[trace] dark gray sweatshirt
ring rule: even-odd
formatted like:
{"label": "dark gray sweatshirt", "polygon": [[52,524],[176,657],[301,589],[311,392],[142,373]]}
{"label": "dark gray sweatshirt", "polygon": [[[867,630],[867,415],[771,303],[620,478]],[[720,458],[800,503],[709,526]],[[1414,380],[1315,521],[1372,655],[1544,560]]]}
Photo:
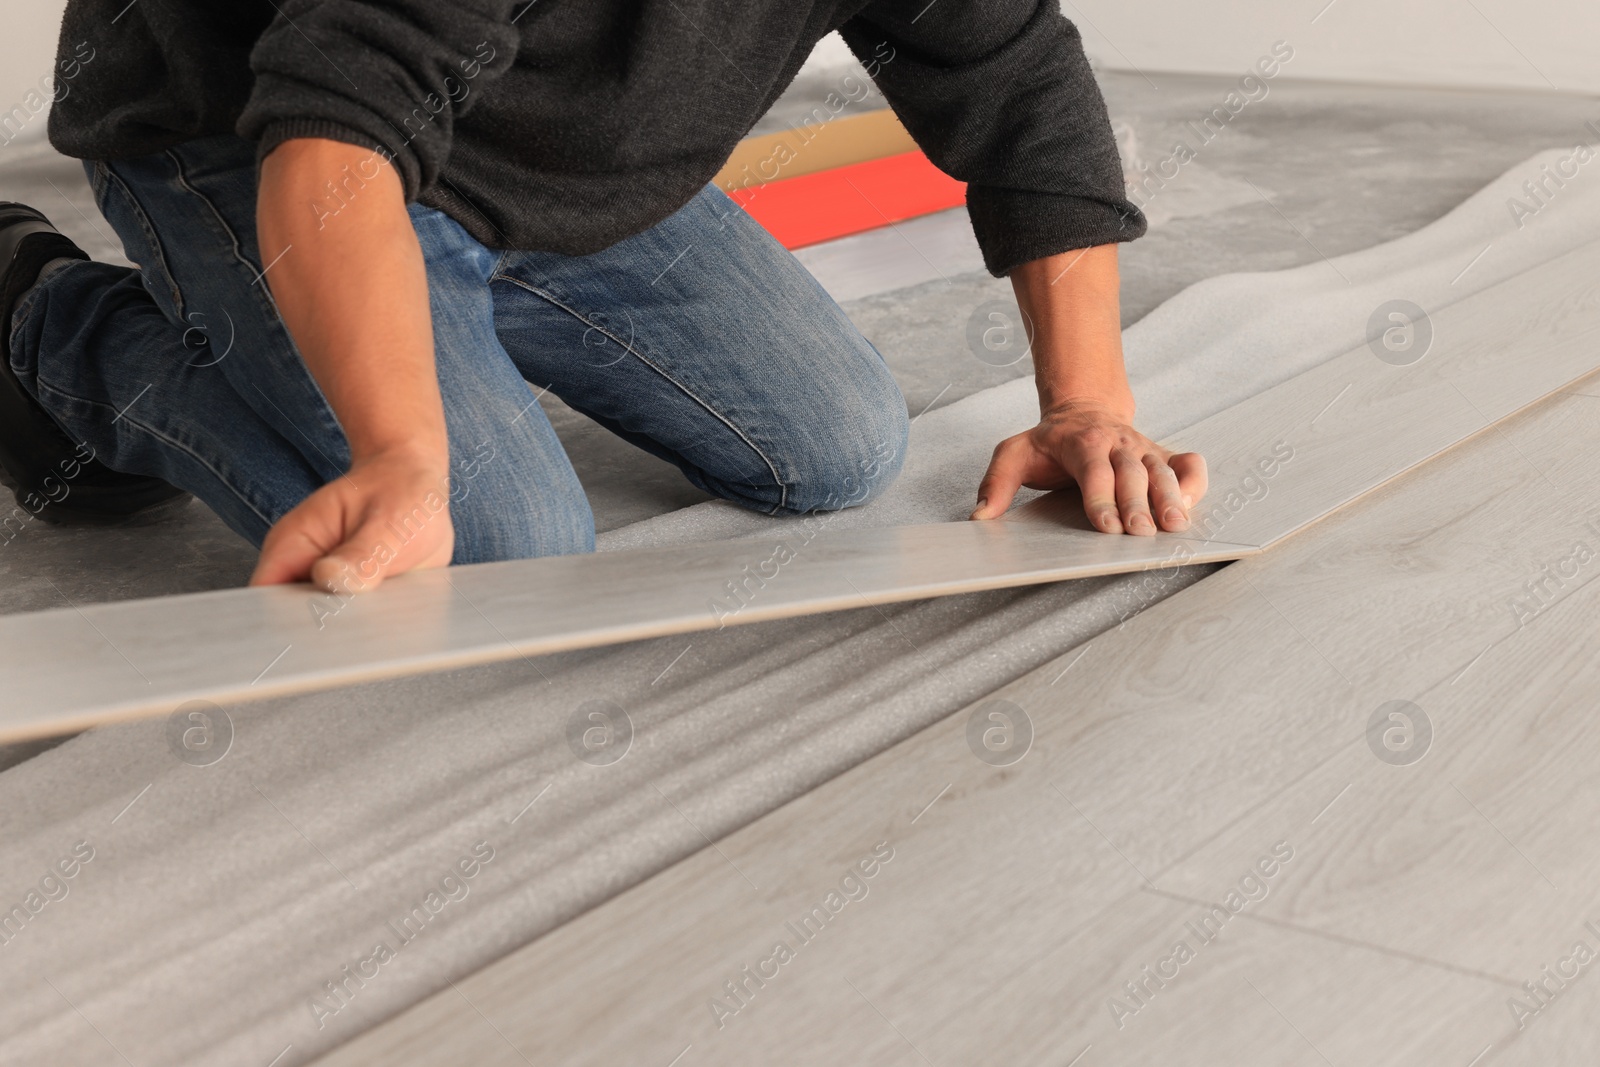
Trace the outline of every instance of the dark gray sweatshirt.
{"label": "dark gray sweatshirt", "polygon": [[261,156],[287,138],[320,136],[371,148],[393,158],[410,199],[441,209],[487,246],[579,254],[595,252],[667,218],[704,186],[791,80],[820,37],[837,28],[920,146],[940,169],[968,183],[968,209],[988,266],[997,275],[1043,255],[1138,237],[1145,220],[1127,198],[1106,111],[1075,29],[1049,0],[389,0],[69,0],[60,41],[61,60],[93,50],[51,110],[48,133],[57,150],[81,158],[135,157],[210,134],[234,132],[257,142]]}

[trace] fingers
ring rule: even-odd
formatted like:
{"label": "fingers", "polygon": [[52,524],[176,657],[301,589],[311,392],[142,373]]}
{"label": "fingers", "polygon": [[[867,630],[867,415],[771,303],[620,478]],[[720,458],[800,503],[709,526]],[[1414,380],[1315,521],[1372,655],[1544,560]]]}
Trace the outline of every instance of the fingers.
{"label": "fingers", "polygon": [[309,580],[329,592],[351,594],[374,589],[384,578],[413,568],[449,565],[455,538],[444,493],[408,472],[374,468],[363,474],[361,482],[345,477],[322,487],[282,518],[267,534],[251,585],[265,585]]}
{"label": "fingers", "polygon": [[291,511],[272,528],[264,540],[262,550],[249,582],[253,586],[271,585],[308,580],[313,566],[326,552],[328,543],[336,541],[337,530],[328,528],[318,520],[314,512],[302,506]]}
{"label": "fingers", "polygon": [[373,590],[386,578],[413,569],[446,566],[450,561],[453,545],[453,531],[447,510],[430,514],[419,509],[408,515],[380,514],[367,518],[349,538],[314,562],[310,571],[311,582],[330,592],[359,593]]}
{"label": "fingers", "polygon": [[306,580],[310,574],[312,566],[322,554],[321,548],[300,537],[288,537],[265,543],[248,583],[253,586],[272,585]]}
{"label": "fingers", "polygon": [[996,450],[980,488],[979,505],[971,517],[988,518],[1004,513],[1021,486],[1047,490],[1075,481],[1080,490],[1085,514],[1092,526],[1102,532],[1154,536],[1158,531],[1177,532],[1191,528],[1190,509],[1205,495],[1208,485],[1205,461],[1198,453],[1171,453],[1148,439],[1113,414],[1089,408],[1048,413],[1031,432],[1007,439]]}
{"label": "fingers", "polygon": [[1085,513],[1093,525],[1104,532],[1152,535],[1159,530],[1175,532],[1189,528],[1189,508],[1207,491],[1204,459],[1195,452],[1172,456],[1153,446],[1141,455],[1137,448],[1124,445],[1103,452],[1100,448],[1082,451],[1071,463],[1082,493]]}
{"label": "fingers", "polygon": [[1181,488],[1174,469],[1169,465],[1162,453],[1152,452],[1142,457],[1149,481],[1149,506],[1161,529],[1171,532],[1186,529],[1189,523],[1187,508],[1183,502]]}
{"label": "fingers", "polygon": [[1078,483],[1086,517],[1099,531],[1116,534],[1122,533],[1124,528],[1117,504],[1117,476],[1105,452],[1096,451],[1087,453],[1077,458],[1073,473]]}
{"label": "fingers", "polygon": [[1208,489],[1208,476],[1206,464],[1203,455],[1193,452],[1187,452],[1169,455],[1168,462],[1175,473],[1186,510],[1191,508],[1204,497]]}
{"label": "fingers", "polygon": [[377,587],[390,570],[397,556],[384,537],[381,524],[369,521],[357,529],[352,536],[314,562],[308,574],[312,583],[330,592],[365,592]]}
{"label": "fingers", "polygon": [[979,487],[977,505],[969,517],[975,520],[990,519],[1003,514],[1009,508],[1024,480],[1031,454],[1031,446],[1024,434],[1003,440],[996,448]]}
{"label": "fingers", "polygon": [[1116,491],[1117,505],[1125,532],[1141,536],[1153,536],[1156,532],[1149,505],[1150,483],[1148,473],[1142,461],[1132,450],[1117,447],[1111,451],[1110,462],[1116,478]]}

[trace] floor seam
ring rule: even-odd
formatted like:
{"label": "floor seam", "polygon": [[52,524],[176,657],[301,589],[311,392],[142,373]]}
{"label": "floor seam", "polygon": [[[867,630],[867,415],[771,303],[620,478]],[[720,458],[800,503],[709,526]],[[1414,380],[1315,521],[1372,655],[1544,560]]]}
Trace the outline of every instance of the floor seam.
{"label": "floor seam", "polygon": [[[1351,947],[1363,949],[1400,959],[1507,986],[1520,991],[1523,986],[1514,979],[1449,963],[1426,956],[1392,948],[1371,942],[1249,912],[1238,912],[1239,916],[1265,925],[1292,931]],[[1140,887],[1140,891],[1201,907],[1212,907],[1216,904],[1155,887]]]}

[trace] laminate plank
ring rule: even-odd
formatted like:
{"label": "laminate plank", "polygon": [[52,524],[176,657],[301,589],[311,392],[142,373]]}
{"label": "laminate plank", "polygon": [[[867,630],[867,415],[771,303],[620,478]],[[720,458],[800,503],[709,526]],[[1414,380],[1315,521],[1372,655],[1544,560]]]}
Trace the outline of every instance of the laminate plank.
{"label": "laminate plank", "polygon": [[[1593,715],[1600,677],[1587,637],[1600,621],[1600,587],[1585,584],[1555,604],[1522,632],[1489,648],[1461,681],[1441,680],[1415,698],[1432,723],[1432,747],[1418,763],[1399,767],[1382,764],[1362,745],[1354,745],[1280,799],[1278,819],[1325,809],[1304,877],[1262,907],[1263,918],[1501,978],[1508,988],[1495,1006],[1490,1063],[1590,1063],[1600,1054],[1600,1034],[1591,1023],[1598,995],[1583,954],[1600,951],[1600,856],[1592,830],[1600,814],[1594,768],[1600,756]],[[1259,829],[1265,814],[1255,813],[1166,877],[1166,883],[1203,881]]]}
{"label": "laminate plank", "polygon": [[[1522,980],[1567,951],[1586,911],[1597,919],[1593,708],[1600,672],[1583,641],[1600,612],[1600,585],[1577,586],[1518,628],[1506,599],[1587,535],[1600,443],[1595,397],[1558,396],[1332,517],[1275,552],[1247,558],[994,694],[1027,712],[1034,734],[1024,757],[1004,767],[979,759],[968,732],[989,701],[941,722],[404,1013],[324,1059],[330,1065],[429,1061],[476,1033],[481,1062],[779,1062],[1058,1062],[1106,1063],[1191,1062],[1466,1063],[1516,1045],[1506,1004]],[[882,840],[895,850],[864,898],[851,902],[729,1018],[710,1008],[724,981],[738,981],[857,858]],[[1381,762],[1365,741],[1370,713],[1391,698],[1438,708],[1436,751],[1412,767]],[[1124,988],[1190,935],[1202,901],[1225,901],[1230,888],[1254,898],[1143,1004]],[[1579,1011],[1540,1017],[1542,1048],[1586,1025]],[[1272,946],[1232,967],[1224,954],[1254,943]],[[1132,1017],[1109,1006],[1121,987]],[[1366,770],[1341,793],[1345,770]]]}
{"label": "laminate plank", "polygon": [[801,521],[786,536],[480,565],[408,574],[367,595],[339,597],[302,586],[240,589],[0,617],[0,671],[7,697],[0,715],[0,742],[86,728],[97,723],[166,712],[189,700],[237,701],[545,653],[811,613],[1004,587],[1237,558],[1256,549],[1177,536],[1114,539],[1085,529],[958,523],[829,532],[823,516]]}
{"label": "laminate plank", "polygon": [[1600,587],[1582,587],[1524,631],[1487,649],[1459,682],[1445,677],[1411,697],[1427,716],[1432,735],[1426,755],[1413,765],[1385,765],[1363,742],[1363,722],[1345,724],[1352,741],[1276,799],[1274,812],[1254,811],[1204,848],[1163,874],[1162,885],[1183,892],[1237,861],[1239,851],[1265,824],[1322,814],[1305,877],[1261,910],[1265,917],[1504,979],[1512,985],[1534,978],[1579,937],[1600,949],[1600,937],[1585,929],[1585,921],[1600,922],[1600,854],[1592,830],[1600,814],[1594,771],[1600,752],[1592,715],[1600,677],[1590,644],[1578,638],[1600,622]]}
{"label": "laminate plank", "polygon": [[[545,966],[579,967],[566,981],[591,997],[536,995],[552,986],[548,968],[489,985],[476,975],[316,1061],[322,1067],[461,1062],[497,1067],[553,1062],[583,1067],[621,1062],[697,1065],[771,1063],[790,1065],[1064,1064],[1259,1063],[1320,1065],[1325,1062],[1426,1067],[1442,1062],[1467,1064],[1490,1040],[1505,986],[1403,958],[1242,919],[1207,945],[1188,931],[1203,909],[1188,902],[1137,891],[1102,910],[1096,920],[1019,958],[997,950],[982,969],[954,980],[968,995],[956,1014],[917,1010],[885,955],[896,948],[879,927],[850,937],[849,953],[809,944],[719,1030],[705,1005],[743,959],[724,959],[720,968],[671,966],[670,980],[648,980],[657,1008],[637,1014],[634,975],[624,959],[598,969],[579,934],[595,934],[581,918]],[[1112,1014],[1111,1001],[1129,1001],[1124,985],[1169,952],[1178,938],[1192,944],[1195,956],[1133,1013]],[[1014,885],[996,879],[984,901],[986,918],[1013,903]],[[933,917],[918,914],[909,925],[934,937],[942,933]],[[713,932],[699,923],[683,931],[674,948]]]}
{"label": "laminate plank", "polygon": [[[1600,983],[1589,977],[1593,965],[1585,965],[1573,980],[1548,986],[1556,993],[1520,1030],[1508,1033],[1494,1048],[1492,1062],[1495,1067],[1548,1067],[1561,1064],[1588,1064],[1600,1062],[1600,1030],[1592,1022],[1600,1013]],[[1557,947],[1552,959],[1542,961],[1548,965],[1569,953],[1572,946],[1571,942]],[[1598,939],[1586,928],[1581,938],[1592,951]],[[1501,1008],[1508,1027],[1511,1020],[1509,995]],[[1522,991],[1517,998],[1525,1003],[1533,1000]]]}

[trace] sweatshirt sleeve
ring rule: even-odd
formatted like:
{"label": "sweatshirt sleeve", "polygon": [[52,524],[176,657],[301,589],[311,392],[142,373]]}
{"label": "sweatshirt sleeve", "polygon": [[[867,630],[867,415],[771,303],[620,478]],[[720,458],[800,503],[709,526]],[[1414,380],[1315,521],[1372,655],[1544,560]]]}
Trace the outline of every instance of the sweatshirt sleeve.
{"label": "sweatshirt sleeve", "polygon": [[519,39],[514,14],[531,0],[280,0],[278,14],[257,41],[249,59],[255,83],[236,128],[240,136],[257,141],[258,161],[284,140],[305,137],[327,138],[373,149],[392,159],[402,178],[408,202],[433,185],[449,157],[455,118],[465,114],[514,61]]}
{"label": "sweatshirt sleeve", "polygon": [[1024,262],[1065,251],[1137,238],[1146,231],[1145,217],[1126,197],[1121,165],[1106,108],[1085,56],[1077,29],[1059,12],[1057,0],[986,0],[982,4],[913,0],[876,0],[841,28],[841,35],[870,73],[909,132],[937,167],[968,185],[967,208],[989,272],[1000,277]]}

